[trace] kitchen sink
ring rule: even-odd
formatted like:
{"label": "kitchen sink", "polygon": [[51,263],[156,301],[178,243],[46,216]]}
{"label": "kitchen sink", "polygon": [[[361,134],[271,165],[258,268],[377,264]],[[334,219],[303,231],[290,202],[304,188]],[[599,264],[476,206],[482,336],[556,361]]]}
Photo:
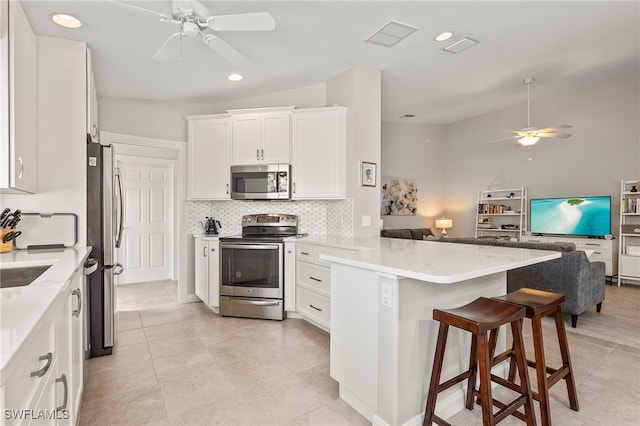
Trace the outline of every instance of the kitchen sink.
{"label": "kitchen sink", "polygon": [[20,287],[29,285],[51,267],[51,265],[42,265],[38,266],[13,268],[4,268],[0,269],[0,288],[5,288]]}

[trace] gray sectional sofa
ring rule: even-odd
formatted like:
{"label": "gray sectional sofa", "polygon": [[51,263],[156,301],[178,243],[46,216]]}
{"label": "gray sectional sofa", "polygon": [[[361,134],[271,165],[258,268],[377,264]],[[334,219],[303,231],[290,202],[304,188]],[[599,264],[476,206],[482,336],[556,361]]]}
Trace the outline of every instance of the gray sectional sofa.
{"label": "gray sectional sofa", "polygon": [[[507,271],[507,289],[509,293],[524,287],[564,294],[566,299],[562,306],[563,312],[571,314],[572,327],[576,328],[578,316],[585,311],[595,305],[598,313],[600,312],[605,293],[605,263],[599,261],[591,262],[584,251],[577,251],[573,243],[541,243],[497,240],[490,238],[442,238],[436,240],[441,242],[524,248],[558,251],[562,252],[561,258],[542,263]],[[420,239],[418,234],[433,235],[430,230],[426,232],[424,228],[416,232],[396,232],[401,230],[383,230],[380,235],[384,237]]]}

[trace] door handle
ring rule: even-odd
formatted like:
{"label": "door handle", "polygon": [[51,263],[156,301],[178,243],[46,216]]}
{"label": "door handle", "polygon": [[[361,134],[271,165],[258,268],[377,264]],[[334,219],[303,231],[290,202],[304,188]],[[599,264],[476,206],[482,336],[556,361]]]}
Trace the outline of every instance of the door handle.
{"label": "door handle", "polygon": [[115,243],[115,248],[120,248],[122,237],[123,226],[124,212],[124,206],[122,194],[122,186],[120,178],[119,169],[116,172],[116,177],[118,190],[119,208],[118,232]]}
{"label": "door handle", "polygon": [[47,361],[46,365],[42,368],[38,370],[31,372],[31,377],[41,377],[45,375],[50,367],[52,363],[53,356],[52,352],[49,352],[45,355],[43,355],[39,357],[39,361]]}
{"label": "door handle", "polygon": [[22,157],[17,157],[15,161],[19,163],[19,172],[17,173],[17,177],[18,179],[22,179],[24,172],[24,163]]}
{"label": "door handle", "polygon": [[63,383],[64,391],[64,396],[63,403],[61,406],[57,406],[56,409],[58,411],[66,409],[68,401],[68,384],[67,379],[65,374],[62,374],[59,378],[54,381],[57,383]]}
{"label": "door handle", "polygon": [[75,310],[73,310],[72,315],[76,317],[79,317],[82,307],[82,303],[81,290],[79,289],[74,289],[71,294],[77,296],[78,300],[78,308]]}
{"label": "door handle", "polygon": [[205,247],[203,247],[203,257],[207,257],[207,248]]}
{"label": "door handle", "polygon": [[124,268],[122,264],[118,263],[116,263],[113,267],[114,270],[113,275],[121,275],[124,270]]}

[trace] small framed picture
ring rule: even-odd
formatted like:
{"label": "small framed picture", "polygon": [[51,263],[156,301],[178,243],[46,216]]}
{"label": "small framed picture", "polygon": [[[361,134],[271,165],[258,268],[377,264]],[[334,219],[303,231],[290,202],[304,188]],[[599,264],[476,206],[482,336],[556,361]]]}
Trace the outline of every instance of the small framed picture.
{"label": "small framed picture", "polygon": [[376,163],[362,162],[361,165],[361,186],[369,186],[376,187]]}

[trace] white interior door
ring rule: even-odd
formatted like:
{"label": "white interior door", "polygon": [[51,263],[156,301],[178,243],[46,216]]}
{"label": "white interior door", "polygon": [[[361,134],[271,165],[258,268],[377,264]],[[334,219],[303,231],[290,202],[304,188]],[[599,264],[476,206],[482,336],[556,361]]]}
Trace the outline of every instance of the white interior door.
{"label": "white interior door", "polygon": [[173,214],[173,162],[164,160],[147,160],[124,156],[116,156],[116,165],[119,169],[122,183],[122,193],[124,204],[122,243],[117,253],[118,262],[124,265],[124,270],[118,278],[118,284],[163,280],[167,280],[173,278]]}

